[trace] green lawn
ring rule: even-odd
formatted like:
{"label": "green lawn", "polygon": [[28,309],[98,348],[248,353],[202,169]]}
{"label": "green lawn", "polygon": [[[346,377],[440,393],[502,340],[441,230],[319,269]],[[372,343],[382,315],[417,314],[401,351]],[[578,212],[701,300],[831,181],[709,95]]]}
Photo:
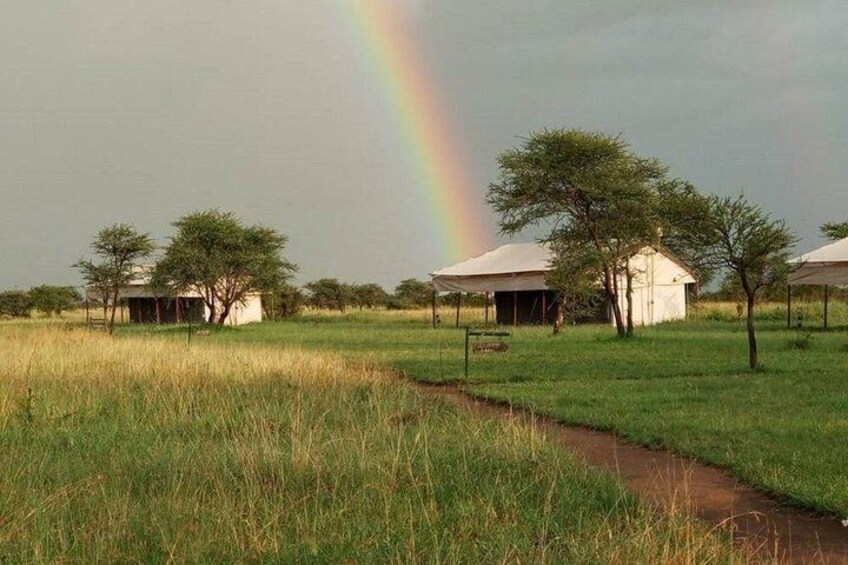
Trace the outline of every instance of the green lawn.
{"label": "green lawn", "polygon": [[[431,382],[460,381],[472,394],[516,403],[550,415],[565,422],[612,430],[629,440],[651,446],[663,446],[727,468],[742,479],[796,504],[830,513],[848,516],[848,474],[844,465],[848,447],[848,332],[828,332],[788,331],[776,313],[759,322],[762,370],[753,374],[746,369],[746,339],[742,323],[707,321],[668,324],[640,331],[634,339],[619,340],[608,326],[571,327],[555,338],[546,328],[517,328],[507,340],[511,347],[507,353],[474,354],[469,381],[463,381],[462,332],[453,328],[431,329],[426,325],[426,315],[403,317],[386,313],[354,313],[347,316],[309,314],[294,321],[262,324],[217,333],[206,339],[338,351],[352,361],[390,366],[419,380]],[[175,330],[159,331],[183,339]]]}

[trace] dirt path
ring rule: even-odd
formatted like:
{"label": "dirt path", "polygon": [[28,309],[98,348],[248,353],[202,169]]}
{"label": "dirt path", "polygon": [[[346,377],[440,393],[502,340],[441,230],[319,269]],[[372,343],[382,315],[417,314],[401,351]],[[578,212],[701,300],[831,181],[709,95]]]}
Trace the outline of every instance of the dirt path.
{"label": "dirt path", "polygon": [[750,547],[760,556],[788,563],[848,563],[848,529],[837,520],[785,506],[759,491],[742,483],[724,471],[663,450],[653,450],[620,441],[613,434],[560,424],[550,418],[533,414],[527,410],[473,398],[454,386],[427,385],[413,382],[413,386],[421,392],[441,398],[461,408],[489,417],[513,418],[539,427],[560,444],[581,456],[590,464],[616,474],[634,492],[644,499],[666,509],[672,504],[689,503],[698,517],[709,523],[732,531],[735,540]]}

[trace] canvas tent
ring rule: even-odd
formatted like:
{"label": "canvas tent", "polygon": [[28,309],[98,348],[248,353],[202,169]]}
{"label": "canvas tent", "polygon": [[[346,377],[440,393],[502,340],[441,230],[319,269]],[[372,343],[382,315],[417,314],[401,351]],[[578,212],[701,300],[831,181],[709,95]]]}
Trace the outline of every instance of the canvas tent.
{"label": "canvas tent", "polygon": [[[201,323],[208,319],[209,311],[200,295],[195,292],[187,291],[176,297],[162,295],[150,286],[150,266],[136,266],[134,270],[134,276],[128,285],[119,290],[118,298],[122,311],[125,306],[128,313],[128,322],[133,323],[181,323],[186,322]],[[243,303],[235,303],[226,321],[227,325],[235,326],[262,320],[261,298],[259,294],[249,294]],[[101,300],[95,289],[89,287],[86,291],[86,299]]]}
{"label": "canvas tent", "polygon": [[825,290],[824,297],[824,327],[827,328],[828,322],[828,291],[831,286],[848,286],[848,237],[827,245],[791,260],[790,263],[798,267],[790,275],[788,279],[787,306],[787,325],[791,326],[792,317],[791,302],[792,295],[791,290],[792,286],[810,285],[823,286]]}
{"label": "canvas tent", "polygon": [[[546,284],[545,275],[550,270],[551,252],[547,245],[535,243],[519,243],[505,245],[482,255],[431,273],[434,292],[455,292],[494,293],[497,323],[513,325],[554,321],[557,296]],[[696,284],[696,279],[689,268],[665,250],[656,246],[647,246],[632,255],[630,262],[633,271],[637,273],[634,279],[634,322],[639,325],[650,325],[665,321],[686,318],[687,286]],[[607,310],[602,313],[604,321],[611,321]]]}

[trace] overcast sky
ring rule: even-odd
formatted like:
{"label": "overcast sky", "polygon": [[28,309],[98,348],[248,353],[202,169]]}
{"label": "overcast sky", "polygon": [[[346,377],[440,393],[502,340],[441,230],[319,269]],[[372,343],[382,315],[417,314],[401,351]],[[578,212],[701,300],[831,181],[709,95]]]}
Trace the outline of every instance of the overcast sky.
{"label": "overcast sky", "polygon": [[[301,282],[324,276],[393,286],[400,278],[425,276],[444,261],[402,136],[344,0],[29,0],[0,0],[0,288],[80,283],[72,267],[100,227],[125,220],[165,242],[172,221],[188,211],[217,207],[235,212],[247,222],[273,226],[289,236],[288,257],[301,265]],[[411,18],[415,37],[454,122],[482,206],[486,184],[495,179],[494,157],[536,128],[577,127],[624,135],[637,153],[662,159],[673,171],[708,192],[745,195],[788,223],[802,238],[802,251],[820,245],[816,227],[825,220],[848,219],[848,64],[848,5],[843,1],[754,1],[382,0],[401,2]],[[494,241],[496,219],[488,215]]]}

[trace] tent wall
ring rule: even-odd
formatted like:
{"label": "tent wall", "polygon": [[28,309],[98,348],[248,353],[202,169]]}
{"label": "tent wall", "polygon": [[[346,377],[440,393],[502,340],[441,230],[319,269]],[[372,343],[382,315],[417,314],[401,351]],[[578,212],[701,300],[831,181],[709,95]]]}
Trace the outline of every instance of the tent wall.
{"label": "tent wall", "polygon": [[433,276],[432,283],[435,290],[439,292],[494,292],[517,291],[536,291],[547,289],[544,272],[531,272],[502,275],[453,277],[455,276]]}
{"label": "tent wall", "polygon": [[203,301],[198,298],[183,298],[175,299],[164,297],[129,297],[127,301],[130,323],[144,324],[151,323],[157,323],[170,324],[178,322],[177,313],[179,300],[179,321],[199,323],[203,321],[204,308]]}
{"label": "tent wall", "polygon": [[556,293],[548,290],[538,290],[534,291],[509,291],[495,292],[496,323],[500,325],[527,325],[553,323],[556,315]]}

